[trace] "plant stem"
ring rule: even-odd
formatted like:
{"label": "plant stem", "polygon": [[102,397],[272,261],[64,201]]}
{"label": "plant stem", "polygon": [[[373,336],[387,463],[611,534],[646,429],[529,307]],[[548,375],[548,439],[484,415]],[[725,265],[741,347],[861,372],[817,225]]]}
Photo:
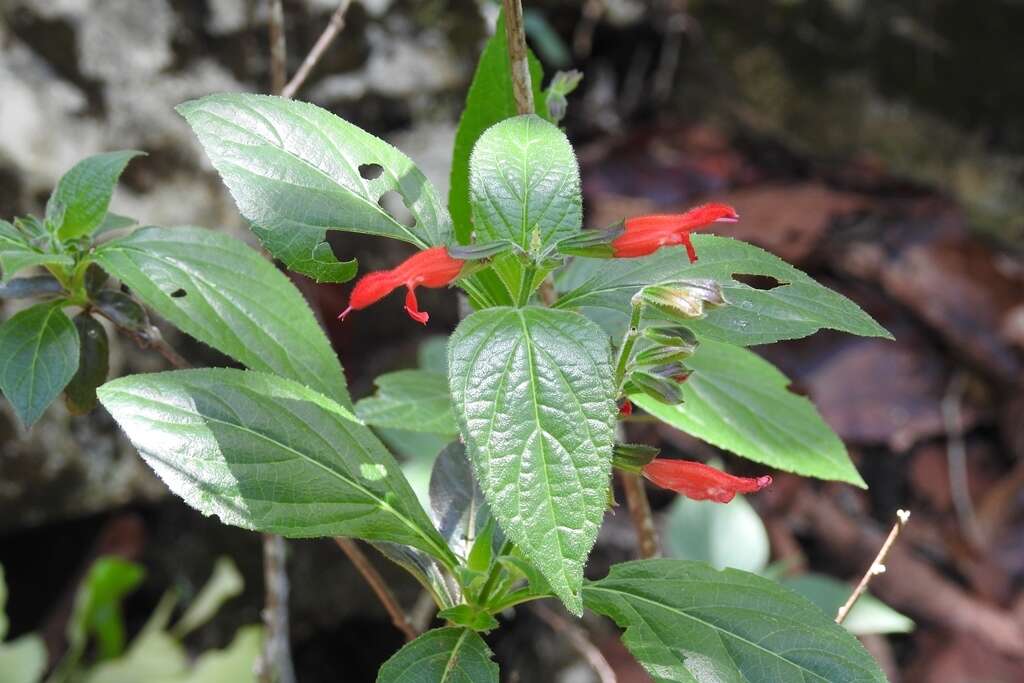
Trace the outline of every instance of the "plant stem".
{"label": "plant stem", "polygon": [[263,556],[265,591],[265,606],[262,614],[266,631],[264,644],[258,664],[258,678],[268,683],[295,683],[295,676],[290,653],[288,610],[289,584],[285,567],[287,551],[283,537],[272,534],[263,534]]}
{"label": "plant stem", "polygon": [[494,559],[488,575],[478,597],[476,603],[481,606],[485,605],[500,575],[502,567],[500,562],[498,562],[497,558],[510,553],[513,547],[512,541],[506,540],[499,551],[498,555]]}
{"label": "plant stem", "polygon": [[627,501],[627,505],[633,526],[637,536],[639,554],[642,559],[648,559],[660,556],[658,539],[651,511],[642,479],[638,474],[632,472],[620,471],[620,476]]}
{"label": "plant stem", "polygon": [[625,333],[619,349],[614,376],[614,384],[617,393],[621,392],[626,370],[637,338],[639,334],[639,327],[641,318],[642,304],[638,303],[633,303],[629,325]]}
{"label": "plant stem", "polygon": [[909,511],[897,510],[897,520],[875,558],[848,599],[838,610],[835,622],[841,624],[862,594],[866,591],[869,583],[874,576],[885,572],[884,561],[903,527],[908,522],[910,515]]}
{"label": "plant stem", "polygon": [[366,580],[388,613],[395,627],[402,632],[407,641],[414,640],[418,634],[409,621],[394,595],[381,575],[354,541],[348,538],[338,537],[334,539],[337,544],[346,554]]}
{"label": "plant stem", "polygon": [[280,91],[283,97],[292,98],[303,84],[317,63],[340,31],[344,28],[345,16],[351,4],[351,0],[341,0],[337,8],[330,18],[326,27],[313,46],[294,75]]}
{"label": "plant stem", "polygon": [[[290,639],[288,613],[288,583],[285,540],[281,537],[273,534],[264,534],[262,538],[265,582],[265,598],[263,618],[266,631],[257,671],[259,683],[295,683],[295,676],[290,649]],[[287,59],[283,4],[282,0],[270,0],[268,28],[269,33],[271,90],[277,95],[285,87],[287,76]]]}
{"label": "plant stem", "polygon": [[520,115],[534,113],[533,92],[528,62],[521,0],[503,0],[504,13],[506,32],[510,61],[511,77],[517,110]]}

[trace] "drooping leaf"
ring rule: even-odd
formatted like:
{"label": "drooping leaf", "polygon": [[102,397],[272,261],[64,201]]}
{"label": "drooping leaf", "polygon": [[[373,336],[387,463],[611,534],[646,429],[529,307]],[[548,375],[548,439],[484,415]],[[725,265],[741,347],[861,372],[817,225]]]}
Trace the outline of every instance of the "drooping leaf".
{"label": "drooping leaf", "polygon": [[47,202],[46,217],[49,226],[62,241],[89,235],[104,222],[116,182],[130,160],[146,153],[136,150],[122,150],[87,157],[71,168],[60,180]]}
{"label": "drooping leaf", "polygon": [[828,683],[885,683],[885,675],[858,641],[804,598],[770,580],[737,570],[718,571],[700,562],[660,559],[615,564],[606,578],[586,585],[583,590],[586,606],[615,620],[626,631],[622,640],[656,682],[704,682],[745,683],[749,681],[796,681]]}
{"label": "drooping leaf", "polygon": [[229,556],[222,556],[217,559],[210,578],[191,602],[184,613],[174,626],[173,632],[176,637],[182,638],[213,618],[224,603],[240,594],[244,588],[244,580],[241,574]]}
{"label": "drooping leaf", "polygon": [[683,404],[668,406],[642,394],[629,395],[634,403],[659,419],[689,434],[748,459],[779,469],[817,478],[844,481],[860,487],[866,487],[850,460],[845,447],[808,399],[787,390],[789,380],[771,364],[747,349],[717,342],[704,340],[687,363],[694,373],[682,384]]}
{"label": "drooping leaf", "polygon": [[82,655],[90,635],[97,640],[101,659],[109,659],[121,655],[125,645],[125,626],[121,606],[125,596],[132,592],[143,579],[145,572],[141,566],[113,556],[99,558],[92,566],[77,592],[73,611],[67,625],[67,635],[72,658]]}
{"label": "drooping leaf", "polygon": [[97,406],[96,388],[106,381],[109,369],[109,341],[104,327],[90,313],[82,312],[73,319],[79,340],[79,362],[77,370],[65,388],[65,402],[71,414],[80,415],[87,413]]}
{"label": "drooping leaf", "polygon": [[0,326],[0,389],[12,405],[18,417],[26,427],[33,425],[53,400],[58,396],[75,374],[79,361],[79,337],[75,326],[62,309],[62,301],[35,305],[14,315]]}
{"label": "drooping leaf", "polygon": [[478,535],[491,517],[484,495],[474,477],[464,444],[457,441],[450,444],[442,450],[434,464],[429,485],[431,516],[437,528],[454,552],[461,557],[467,557]]}
{"label": "drooping leaf", "polygon": [[374,396],[362,399],[356,405],[356,415],[366,423],[373,426],[434,433],[455,436],[458,432],[452,408],[446,375],[425,370],[401,370],[378,376],[375,381],[377,392]]}
{"label": "drooping leaf", "polygon": [[350,407],[345,378],[337,357],[300,292],[269,261],[237,239],[208,229],[148,227],[101,246],[94,255],[97,262],[131,288],[134,294],[151,308],[185,332],[251,368],[271,372],[302,383]]}
{"label": "drooping leaf", "polygon": [[703,561],[718,569],[731,568],[757,573],[764,571],[769,558],[769,539],[763,522],[756,512],[743,496],[737,496],[728,504],[690,499],[684,496],[677,496],[668,512],[665,540],[670,556],[681,559]]}
{"label": "drooping leaf", "polygon": [[0,299],[13,299],[57,296],[64,289],[57,280],[49,275],[40,275],[31,277],[15,278],[5,282],[0,282]]}
{"label": "drooping leaf", "polygon": [[[821,285],[805,274],[777,257],[755,246],[733,239],[711,235],[694,235],[692,240],[699,257],[697,263],[690,264],[682,247],[664,248],[649,257],[629,259],[577,259],[559,275],[558,286],[564,293],[555,305],[560,308],[576,309],[606,317],[621,329],[629,318],[629,298],[645,285],[683,279],[710,279],[718,282],[729,305],[710,311],[706,317],[685,323],[703,338],[745,346],[803,337],[825,327],[863,336],[891,337],[888,332],[849,299]],[[752,275],[773,277],[781,285],[767,290],[754,288],[735,279],[734,275]]]}
{"label": "drooping leaf", "polygon": [[257,660],[260,654],[263,640],[262,628],[258,626],[247,626],[238,630],[229,646],[222,650],[208,650],[198,657],[192,671],[180,683],[255,683],[257,679],[255,672]]}
{"label": "drooping leaf", "polygon": [[[494,35],[488,40],[478,62],[456,133],[452,161],[448,207],[452,218],[457,239],[460,244],[468,244],[472,233],[469,176],[470,155],[479,137],[494,124],[518,114],[512,84],[506,33],[503,16],[499,18]],[[537,114],[547,119],[546,102],[541,89],[543,73],[539,62],[528,49],[528,61]]]}
{"label": "drooping leaf", "polygon": [[596,537],[607,503],[615,415],[608,339],[596,325],[574,313],[532,307],[523,309],[497,308],[478,311],[465,319],[452,336],[449,351],[449,377],[456,414],[479,482],[492,511],[507,535],[544,574],[555,592],[575,614],[582,609],[579,595],[583,566]]}
{"label": "drooping leaf", "polygon": [[407,644],[383,664],[378,674],[377,683],[498,683],[498,668],[491,658],[493,654],[478,634],[469,629],[452,627],[430,630]]}
{"label": "drooping leaf", "polygon": [[425,553],[409,546],[377,541],[371,544],[385,557],[405,569],[433,595],[438,605],[442,607],[448,607],[456,605],[461,600],[461,596],[456,594],[457,588],[451,585],[437,562]]}
{"label": "drooping leaf", "polygon": [[[232,194],[239,209],[269,251],[291,268],[319,281],[344,282],[356,274],[356,261],[338,262],[326,241],[326,230],[340,230],[385,236],[403,240],[422,248],[447,244],[451,239],[451,221],[434,188],[420,170],[401,152],[374,136],[314,105],[282,98],[248,94],[218,94],[180,104],[177,110],[185,117]],[[407,227],[378,203],[387,192],[397,192],[416,221]]]}
{"label": "drooping leaf", "polygon": [[447,562],[453,556],[428,519],[394,461],[374,435],[339,404],[295,382],[260,372],[209,368],[130,376],[111,381],[99,389],[100,399],[148,463],[175,493],[201,512],[218,515],[224,523],[290,537],[347,536],[404,543],[421,549]]}
{"label": "drooping leaf", "polygon": [[470,190],[475,231],[482,241],[508,240],[538,258],[549,252],[556,242],[578,232],[582,223],[582,203],[578,165],[573,150],[564,133],[555,126],[536,115],[525,115],[505,120],[489,128],[479,139],[470,158]]}
{"label": "drooping leaf", "polygon": [[[843,621],[843,626],[852,633],[856,635],[902,633],[908,633],[914,630],[915,625],[913,621],[868,593],[863,593]],[[834,618],[839,608],[847,599],[853,590],[852,586],[820,574],[806,574],[782,580],[783,585],[805,597],[821,609],[827,617]]]}

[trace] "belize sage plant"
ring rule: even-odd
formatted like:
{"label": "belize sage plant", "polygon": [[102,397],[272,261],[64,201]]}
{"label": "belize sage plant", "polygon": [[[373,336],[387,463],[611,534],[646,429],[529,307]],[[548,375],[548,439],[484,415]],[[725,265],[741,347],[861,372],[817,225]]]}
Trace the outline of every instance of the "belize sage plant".
{"label": "belize sage plant", "polygon": [[[746,347],[807,336],[824,327],[869,337],[889,334],[849,300],[758,247],[706,233],[717,223],[740,220],[732,206],[712,203],[675,215],[629,217],[611,228],[585,229],[577,157],[557,123],[576,77],[560,75],[542,92],[540,66],[530,57],[536,113],[517,115],[504,30],[499,29],[482,54],[458,130],[447,206],[414,163],[392,146],[312,104],[261,95],[218,93],[178,107],[264,247],[287,268],[323,283],[355,279],[357,262],[337,259],[326,239],[332,229],[406,241],[409,258],[358,278],[337,324],[358,328],[366,310],[399,289],[412,324],[430,321],[417,299],[418,287],[461,290],[471,310],[448,340],[446,360],[379,376],[377,395],[352,403],[340,364],[302,296],[267,259],[233,238],[206,229],[145,227],[110,240],[106,229],[131,224],[107,212],[111,189],[132,151],[87,158],[60,181],[42,220],[27,218],[0,224],[3,297],[34,295],[48,299],[13,315],[0,329],[0,386],[25,424],[31,424],[63,390],[71,406],[88,409],[97,395],[156,473],[189,505],[228,524],[289,537],[363,538],[410,572],[434,598],[446,627],[429,630],[402,648],[381,669],[378,681],[498,681],[498,670],[483,637],[510,608],[533,600],[556,598],[575,616],[592,609],[624,627],[624,643],[657,681],[884,681],[882,671],[854,638],[809,602],[765,577],[683,560],[649,559],[615,565],[604,579],[585,581],[583,571],[612,498],[614,468],[693,498],[724,502],[770,485],[771,476],[737,477],[697,462],[658,458],[656,448],[619,442],[616,424],[637,409],[698,438],[769,468],[865,486],[842,445],[808,400],[788,391],[786,377]],[[189,369],[106,380],[106,337],[92,316],[104,316],[145,343],[154,339],[142,305],[249,369]],[[438,435],[448,442],[433,464],[428,505],[422,505],[376,431],[387,427]],[[414,220],[402,222],[381,206],[387,193],[397,193]],[[780,285],[766,291],[743,284],[741,275],[773,277]],[[10,279],[27,266],[44,266],[47,276]]]}

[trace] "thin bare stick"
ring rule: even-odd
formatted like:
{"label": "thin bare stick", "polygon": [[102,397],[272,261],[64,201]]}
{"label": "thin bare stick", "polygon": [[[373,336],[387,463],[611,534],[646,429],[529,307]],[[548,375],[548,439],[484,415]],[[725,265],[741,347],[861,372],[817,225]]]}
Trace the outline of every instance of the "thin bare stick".
{"label": "thin bare stick", "polygon": [[342,0],[330,18],[327,25],[311,49],[294,75],[281,90],[281,96],[291,99],[301,87],[313,69],[337,35],[345,26],[345,16],[351,4],[351,0]]}
{"label": "thin bare stick", "polygon": [[256,672],[259,680],[264,683],[295,683],[296,680],[290,652],[288,605],[289,584],[286,569],[286,546],[283,538],[273,534],[263,534],[263,559],[265,590],[265,601],[262,615],[266,631],[266,636]]}
{"label": "thin bare stick", "polygon": [[503,0],[504,15],[513,88],[518,114],[532,114],[535,110],[532,85],[528,62],[521,0]]}
{"label": "thin bare stick", "polygon": [[841,624],[862,594],[866,591],[871,580],[874,576],[884,573],[886,568],[884,563],[888,554],[899,534],[910,518],[910,512],[905,510],[897,510],[897,520],[872,563],[865,573],[856,587],[845,603],[839,608],[835,620],[836,624]]}
{"label": "thin bare stick", "polygon": [[334,539],[337,544],[346,554],[366,580],[388,613],[395,627],[402,632],[408,642],[415,639],[418,635],[385,581],[367,557],[352,539],[338,537]]}
{"label": "thin bare stick", "polygon": [[269,29],[271,89],[273,93],[280,94],[285,86],[287,78],[286,71],[286,64],[287,60],[283,5],[282,0],[270,0],[268,27]]}
{"label": "thin bare stick", "polygon": [[626,497],[629,512],[637,537],[638,550],[641,558],[646,559],[660,556],[659,544],[653,519],[643,482],[637,473],[621,471],[620,475]]}
{"label": "thin bare stick", "polygon": [[174,350],[163,338],[157,326],[150,325],[147,329],[140,330],[121,327],[121,329],[132,337],[141,348],[155,350],[176,369],[188,369],[192,367],[190,363]]}
{"label": "thin bare stick", "polygon": [[617,679],[613,670],[601,651],[590,640],[585,631],[572,622],[541,603],[531,603],[532,611],[556,633],[565,636],[570,645],[584,658],[597,675],[600,683],[616,683]]}

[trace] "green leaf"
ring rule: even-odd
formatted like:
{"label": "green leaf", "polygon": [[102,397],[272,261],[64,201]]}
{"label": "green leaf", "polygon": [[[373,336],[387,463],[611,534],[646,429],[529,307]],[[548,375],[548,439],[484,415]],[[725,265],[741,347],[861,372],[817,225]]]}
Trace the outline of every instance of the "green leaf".
{"label": "green leaf", "polygon": [[0,282],[0,299],[12,299],[46,297],[53,297],[63,292],[63,288],[57,280],[49,275],[40,275],[31,277],[15,278],[6,282]]}
{"label": "green leaf", "polygon": [[25,236],[10,223],[0,220],[0,283],[6,283],[17,273],[29,267],[45,265],[70,266],[75,263],[70,256],[41,252],[26,241]]}
{"label": "green leaf", "polygon": [[27,634],[9,642],[0,642],[0,683],[39,683],[46,669],[47,659],[47,650],[41,637],[35,634]]}
{"label": "green leaf", "polygon": [[[249,626],[239,629],[230,645],[222,650],[208,650],[198,658],[192,672],[182,679],[182,683],[253,683],[257,680],[255,671],[263,640],[262,628],[258,626]],[[135,680],[150,680],[143,678],[139,678]]]}
{"label": "green leaf", "polygon": [[418,349],[417,354],[418,364],[421,369],[436,373],[440,373],[447,376],[447,357],[448,337],[440,335],[436,335],[428,338],[421,343]]}
{"label": "green leaf", "polygon": [[607,503],[615,414],[609,344],[606,335],[594,324],[575,313],[539,308],[495,308],[477,312],[466,318],[452,335],[449,352],[450,383],[457,416],[480,485],[492,511],[507,535],[543,573],[556,593],[573,613],[581,612],[580,592],[583,565],[594,543]]}
{"label": "green leaf", "polygon": [[746,458],[779,469],[817,478],[842,481],[861,487],[867,487],[850,460],[845,447],[808,399],[788,391],[789,380],[771,364],[747,349],[711,341],[703,341],[687,364],[694,372],[682,386],[683,404],[669,407],[641,394],[629,395],[634,403],[659,419],[691,435]]}
{"label": "green leaf", "polygon": [[104,326],[88,313],[82,312],[73,319],[79,339],[79,362],[77,370],[65,388],[65,402],[71,415],[81,415],[87,413],[96,407],[98,402],[96,388],[106,381],[109,370],[109,341]]}
{"label": "green leaf", "polygon": [[460,628],[442,628],[428,631],[403,647],[382,665],[377,678],[377,683],[498,683],[498,668],[491,658],[493,654],[479,635],[470,629]]}
{"label": "green leaf", "polygon": [[[506,33],[503,16],[499,18],[494,35],[489,39],[480,57],[455,136],[448,203],[457,239],[460,244],[469,244],[472,232],[469,177],[470,156],[477,141],[484,132],[493,125],[518,113],[512,84]],[[528,49],[528,61],[537,115],[547,118],[545,99],[541,89],[543,73],[539,62]]]}
{"label": "green leaf", "polygon": [[180,683],[183,676],[187,675],[188,665],[187,655],[180,643],[166,633],[160,630],[142,634],[134,640],[123,657],[102,662],[91,668],[84,678],[85,683],[137,683],[144,681],[155,683]]}
{"label": "green leaf", "polygon": [[681,559],[703,561],[718,569],[731,568],[760,574],[766,567],[769,557],[769,540],[763,521],[743,496],[737,496],[728,504],[694,500],[678,495],[668,511],[665,540],[670,556]]}
{"label": "green leaf", "polygon": [[145,572],[141,566],[112,556],[99,558],[92,566],[86,578],[78,589],[72,614],[67,626],[70,657],[73,661],[83,653],[89,636],[94,636],[98,642],[101,658],[107,660],[123,653],[125,642],[125,628],[121,605],[125,596],[133,591],[143,579]]}
{"label": "green leaf", "polygon": [[466,604],[461,604],[438,612],[437,617],[458,626],[464,626],[475,631],[487,632],[498,627],[498,622],[489,612],[484,609]]}
{"label": "green leaf", "polygon": [[19,419],[27,428],[35,423],[52,401],[58,396],[75,374],[79,361],[79,337],[75,326],[62,309],[62,301],[35,305],[14,315],[0,326],[0,389],[11,403]]}
{"label": "green leaf", "polygon": [[356,404],[356,415],[368,425],[414,431],[435,433],[454,437],[458,432],[452,408],[446,375],[424,370],[402,370],[378,376],[375,381],[377,392],[374,396],[362,399]]}
{"label": "green leaf", "polygon": [[[863,593],[842,623],[847,630],[856,635],[902,633],[912,632],[915,626],[914,622],[868,593]],[[819,574],[803,574],[805,575],[783,579],[782,585],[800,594],[816,605],[828,618],[834,618],[838,611],[853,591],[853,587],[830,577]]]}
{"label": "green leaf", "polygon": [[[378,138],[314,105],[282,98],[248,94],[218,94],[180,104],[177,109],[193,128],[202,146],[232,194],[239,209],[270,252],[290,268],[320,281],[344,282],[356,274],[356,261],[338,262],[326,241],[326,230],[340,230],[385,236],[403,240],[422,248],[447,244],[451,239],[451,221],[428,179],[405,155]],[[397,191],[416,221],[410,228],[388,213],[379,203],[383,194]]]}
{"label": "green leaf", "polygon": [[415,546],[449,563],[453,556],[431,524],[395,462],[375,436],[338,403],[295,382],[265,373],[227,369],[178,371],[126,377],[111,381],[99,389],[100,399],[142,455],[173,492],[204,514],[217,514],[224,523],[290,537],[354,536],[370,540],[385,540]]}
{"label": "green leaf", "polygon": [[481,242],[509,240],[538,259],[553,249],[555,242],[579,232],[582,222],[582,203],[579,171],[574,152],[565,135],[554,125],[535,115],[524,115],[502,121],[488,129],[478,140],[470,159],[470,187],[474,227]]}
{"label": "green leaf", "polygon": [[185,612],[174,626],[173,634],[180,639],[184,637],[213,618],[225,602],[241,594],[244,588],[244,579],[229,556],[222,556],[217,559],[210,578],[189,605]]}
{"label": "green leaf", "polygon": [[442,450],[434,463],[429,485],[429,495],[431,516],[441,535],[458,556],[467,557],[478,536],[492,517],[483,494],[473,475],[464,443],[455,441]]}
{"label": "green leaf", "polygon": [[34,634],[27,634],[9,642],[3,642],[7,635],[9,624],[6,615],[7,588],[2,564],[0,567],[0,683],[39,683],[46,668],[47,654],[42,639]]}
{"label": "green leaf", "polygon": [[98,248],[94,259],[120,280],[141,300],[181,330],[255,370],[270,372],[296,380],[350,408],[345,376],[335,354],[304,298],[285,276],[257,252],[233,237],[205,229],[148,227]]}
{"label": "green leaf", "polygon": [[89,235],[104,222],[114,189],[122,172],[130,160],[146,153],[136,150],[122,150],[87,157],[75,165],[61,178],[49,199],[46,208],[46,220],[51,230],[63,241]]}
{"label": "green leaf", "polygon": [[[711,279],[718,282],[729,305],[710,311],[705,318],[685,323],[703,338],[744,346],[762,344],[807,336],[824,327],[858,335],[891,338],[890,334],[848,298],[821,285],[805,274],[772,254],[752,245],[729,238],[711,235],[694,235],[692,240],[699,256],[697,263],[690,264],[682,247],[665,248],[648,257],[629,259],[577,259],[559,275],[559,288],[566,293],[555,303],[558,308],[582,309],[589,315],[593,312],[611,317],[620,329],[626,324],[630,299],[642,286],[682,279]],[[734,279],[734,275],[768,275],[782,284],[769,290],[756,289]]]}
{"label": "green leaf", "polygon": [[583,587],[586,606],[615,620],[626,631],[622,640],[656,682],[702,682],[745,683],[749,681],[818,681],[822,683],[885,683],[885,677],[875,661],[852,636],[804,598],[770,580],[737,570],[717,571],[700,562],[658,559],[615,564],[606,578]]}

